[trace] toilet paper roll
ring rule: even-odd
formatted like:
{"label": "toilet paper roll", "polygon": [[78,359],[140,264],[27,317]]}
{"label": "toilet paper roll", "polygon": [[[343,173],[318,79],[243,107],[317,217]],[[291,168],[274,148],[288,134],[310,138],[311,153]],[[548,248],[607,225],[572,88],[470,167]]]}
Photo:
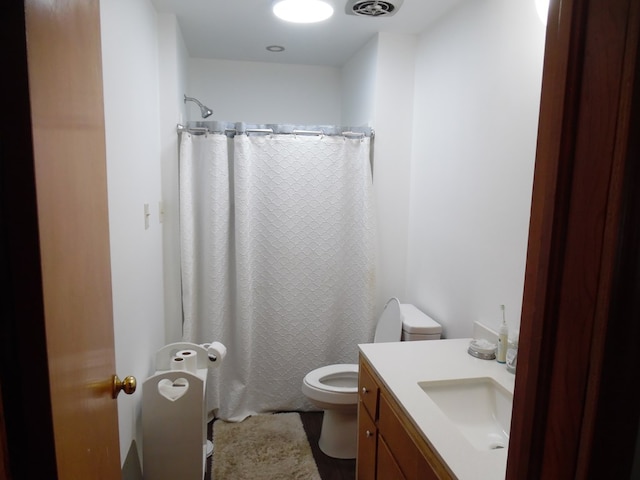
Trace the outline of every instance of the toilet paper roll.
{"label": "toilet paper roll", "polygon": [[176,358],[182,358],[185,364],[185,369],[191,373],[197,373],[197,352],[194,350],[181,350],[176,353]]}
{"label": "toilet paper roll", "polygon": [[209,346],[207,350],[209,360],[211,366],[217,366],[221,364],[225,357],[227,353],[227,349],[222,343],[218,342],[212,342]]}
{"label": "toilet paper roll", "polygon": [[170,369],[173,370],[186,370],[186,363],[182,357],[173,357],[171,360],[170,365]]}

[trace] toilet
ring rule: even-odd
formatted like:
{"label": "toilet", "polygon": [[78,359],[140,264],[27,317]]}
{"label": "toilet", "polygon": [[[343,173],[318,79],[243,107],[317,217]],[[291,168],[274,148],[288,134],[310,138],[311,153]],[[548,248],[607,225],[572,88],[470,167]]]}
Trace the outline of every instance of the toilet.
{"label": "toilet", "polygon": [[[302,385],[302,392],[312,404],[324,411],[319,444],[321,451],[330,457],[342,459],[351,459],[356,457],[357,441],[358,364],[334,364],[315,369],[305,376]],[[373,343],[440,339],[442,327],[430,317],[411,304],[401,304],[397,298],[393,297],[386,304],[376,326]]]}

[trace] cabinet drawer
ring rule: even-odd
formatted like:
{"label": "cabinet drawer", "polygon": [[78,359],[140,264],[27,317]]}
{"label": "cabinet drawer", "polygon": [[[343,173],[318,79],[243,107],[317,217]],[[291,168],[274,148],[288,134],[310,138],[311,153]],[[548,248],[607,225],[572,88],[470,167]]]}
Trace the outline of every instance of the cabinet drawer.
{"label": "cabinet drawer", "polygon": [[376,465],[377,437],[377,428],[375,423],[371,418],[365,408],[360,404],[358,411],[358,432],[356,470],[358,480],[371,480],[375,479]]}
{"label": "cabinet drawer", "polygon": [[378,409],[379,387],[378,385],[364,363],[361,360],[359,368],[359,400],[366,408],[371,418],[375,421],[378,417]]}

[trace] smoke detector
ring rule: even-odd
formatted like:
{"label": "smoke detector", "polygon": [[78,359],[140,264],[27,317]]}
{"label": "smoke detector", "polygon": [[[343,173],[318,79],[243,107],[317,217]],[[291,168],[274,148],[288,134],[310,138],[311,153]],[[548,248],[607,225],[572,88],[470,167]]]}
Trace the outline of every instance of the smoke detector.
{"label": "smoke detector", "polygon": [[377,17],[388,17],[393,15],[398,11],[404,0],[348,0],[346,7],[346,13],[350,15]]}

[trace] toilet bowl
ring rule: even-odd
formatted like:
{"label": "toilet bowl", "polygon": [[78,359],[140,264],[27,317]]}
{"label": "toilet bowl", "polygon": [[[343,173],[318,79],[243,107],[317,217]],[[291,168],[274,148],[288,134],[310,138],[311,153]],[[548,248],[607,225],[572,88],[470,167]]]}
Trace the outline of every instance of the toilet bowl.
{"label": "toilet bowl", "polygon": [[[302,392],[313,405],[324,411],[319,444],[321,451],[330,457],[344,459],[356,458],[357,438],[358,364],[334,364],[315,369],[307,374],[302,382]],[[395,296],[387,302],[379,319],[374,336],[374,343],[389,342],[419,340],[428,340],[440,338],[442,326],[411,304],[401,304]]]}
{"label": "toilet bowl", "polygon": [[356,457],[356,446],[353,441],[354,432],[357,432],[358,364],[335,364],[316,369],[305,376],[302,386],[302,393],[318,408],[324,410],[321,434],[318,443],[321,450],[330,457],[344,459]]}

